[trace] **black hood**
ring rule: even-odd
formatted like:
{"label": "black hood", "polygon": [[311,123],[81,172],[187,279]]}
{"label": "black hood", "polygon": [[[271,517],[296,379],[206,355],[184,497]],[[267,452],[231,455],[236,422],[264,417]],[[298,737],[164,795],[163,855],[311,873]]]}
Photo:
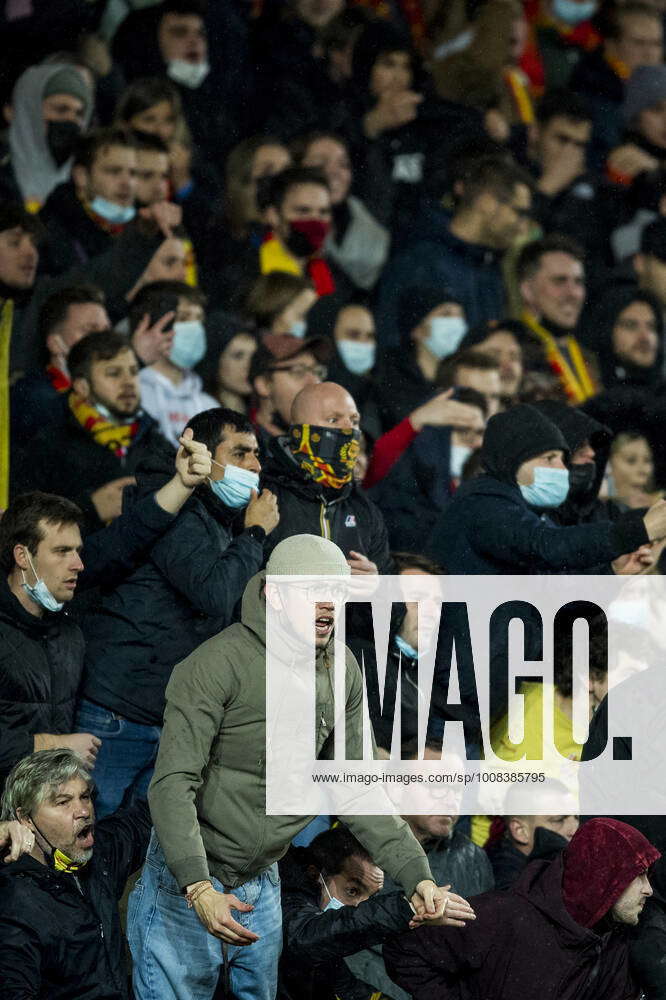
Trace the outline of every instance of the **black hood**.
{"label": "black hood", "polygon": [[[661,381],[664,354],[663,343],[664,325],[660,304],[651,294],[631,285],[622,285],[605,290],[584,312],[580,324],[580,339],[597,354],[602,382],[607,389],[619,385],[633,385],[649,388]],[[654,364],[648,368],[637,366],[620,359],[614,354],[612,342],[613,329],[620,313],[633,302],[644,302],[654,313],[659,346]]]}
{"label": "black hood", "polygon": [[532,405],[522,404],[490,417],[486,429],[481,454],[482,467],[490,476],[503,482],[513,485],[519,465],[542,453],[552,449],[563,450],[567,459],[569,450],[563,435],[556,425]]}
{"label": "black hood", "polygon": [[597,504],[599,490],[604,476],[613,435],[610,429],[583,411],[554,400],[541,400],[532,405],[560,429],[571,455],[587,440],[595,451],[594,466],[594,476],[588,488],[584,491],[575,491],[572,483],[570,495],[565,502],[558,510],[558,521],[564,524],[576,524]]}

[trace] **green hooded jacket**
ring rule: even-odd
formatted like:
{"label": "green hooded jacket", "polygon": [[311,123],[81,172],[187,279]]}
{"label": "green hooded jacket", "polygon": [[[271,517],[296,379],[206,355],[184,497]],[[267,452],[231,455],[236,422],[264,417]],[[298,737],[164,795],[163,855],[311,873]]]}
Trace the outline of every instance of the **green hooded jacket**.
{"label": "green hooded jacket", "polygon": [[[265,755],[266,735],[265,604],[263,571],[251,579],[243,595],[241,623],[234,624],[199,647],[175,668],[167,688],[163,731],[149,798],[154,827],[171,871],[181,887],[214,876],[231,889],[257,876],[284,855],[293,837],[312,820],[312,816],[266,816]],[[344,817],[344,821],[380,867],[411,896],[420,880],[432,878],[425,854],[405,821],[395,815]],[[317,747],[317,755],[326,756],[333,725],[334,701],[326,655],[322,650],[316,659]],[[347,756],[362,758],[362,676],[353,654],[346,650],[346,732],[357,734],[355,746],[347,742]]]}

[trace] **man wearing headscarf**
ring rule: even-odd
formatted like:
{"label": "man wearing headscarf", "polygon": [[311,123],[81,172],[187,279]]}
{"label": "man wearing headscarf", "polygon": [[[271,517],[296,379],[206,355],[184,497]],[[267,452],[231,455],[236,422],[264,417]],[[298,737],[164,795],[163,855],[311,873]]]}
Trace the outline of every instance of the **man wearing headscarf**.
{"label": "man wearing headscarf", "polygon": [[629,1000],[641,994],[630,973],[628,927],[637,925],[645,903],[652,894],[648,871],[661,854],[638,830],[617,820],[602,817],[590,820],[578,830],[566,850],[552,861],[533,861],[513,889],[482,894],[474,899],[477,920],[462,933],[443,927],[420,928],[389,941],[383,948],[388,973],[417,1000],[446,1000],[471,996],[492,996],[494,1000],[513,1000],[517,997],[563,1000],[602,998],[606,1000]]}
{"label": "man wearing headscarf", "polygon": [[12,93],[12,117],[8,135],[10,156],[0,178],[0,192],[12,200],[20,198],[30,211],[36,211],[42,206],[53,189],[68,179],[75,149],[82,132],[87,128],[92,113],[93,95],[81,71],[73,65],[53,64],[28,67],[19,78]]}

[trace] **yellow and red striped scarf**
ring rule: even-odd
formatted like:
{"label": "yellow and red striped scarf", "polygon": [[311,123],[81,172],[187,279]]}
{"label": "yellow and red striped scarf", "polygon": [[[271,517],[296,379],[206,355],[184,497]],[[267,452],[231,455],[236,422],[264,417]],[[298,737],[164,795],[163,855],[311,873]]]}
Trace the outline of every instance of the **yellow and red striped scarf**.
{"label": "yellow and red striped scarf", "polygon": [[589,369],[577,340],[572,335],[565,338],[571,364],[560,349],[553,335],[547,331],[530,311],[524,311],[521,316],[521,320],[537,337],[542,343],[550,369],[557,377],[569,401],[575,404],[582,403],[599,392],[593,377]]}
{"label": "yellow and red striped scarf", "polygon": [[95,407],[72,392],[69,396],[69,406],[73,415],[80,425],[93,437],[97,444],[110,450],[117,456],[121,458],[125,456],[133,441],[139,426],[139,421],[135,419],[128,423],[122,424],[115,424],[102,415]]}

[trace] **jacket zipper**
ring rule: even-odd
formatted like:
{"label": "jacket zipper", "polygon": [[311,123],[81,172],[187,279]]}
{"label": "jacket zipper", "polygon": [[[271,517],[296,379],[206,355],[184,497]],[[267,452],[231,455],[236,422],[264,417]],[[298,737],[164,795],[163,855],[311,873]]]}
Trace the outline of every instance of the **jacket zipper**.
{"label": "jacket zipper", "polygon": [[331,538],[330,529],[330,525],[327,519],[326,514],[327,504],[323,501],[321,502],[320,519],[320,523],[322,538],[329,539]]}

